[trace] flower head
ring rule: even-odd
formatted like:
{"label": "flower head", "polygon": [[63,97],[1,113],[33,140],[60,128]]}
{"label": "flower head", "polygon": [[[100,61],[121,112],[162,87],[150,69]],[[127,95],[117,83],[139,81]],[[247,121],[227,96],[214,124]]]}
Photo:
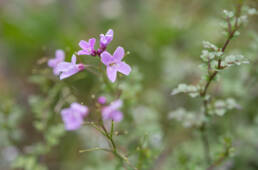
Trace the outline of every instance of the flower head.
{"label": "flower head", "polygon": [[103,120],[112,120],[116,122],[118,122],[122,120],[123,119],[123,115],[121,111],[117,110],[122,106],[122,102],[121,100],[117,100],[113,102],[108,106],[105,106],[102,110],[102,116]]}
{"label": "flower head", "polygon": [[118,47],[115,51],[113,55],[113,56],[109,53],[106,51],[104,51],[101,55],[101,59],[102,63],[103,63],[107,66],[106,70],[107,74],[108,77],[111,82],[115,82],[117,73],[117,71],[125,75],[129,75],[131,71],[131,67],[127,64],[125,62],[121,61],[123,59],[124,55],[124,50],[122,47]]}
{"label": "flower head", "polygon": [[109,43],[113,40],[113,30],[111,29],[110,28],[104,36],[104,34],[100,34],[100,47],[103,49],[105,49]]}
{"label": "flower head", "polygon": [[82,39],[79,43],[79,46],[83,49],[79,51],[78,54],[79,55],[91,55],[95,56],[96,54],[96,52],[94,48],[96,40],[95,38],[90,38],[88,42],[83,40]]}
{"label": "flower head", "polygon": [[54,75],[58,75],[57,69],[56,69],[58,64],[64,61],[65,57],[65,54],[63,50],[56,50],[55,54],[55,58],[49,59],[48,62],[48,66],[54,69],[53,70]]}
{"label": "flower head", "polygon": [[106,102],[106,97],[102,96],[101,95],[98,99],[98,103],[101,104],[105,104]]}
{"label": "flower head", "polygon": [[66,108],[61,111],[61,115],[65,125],[66,130],[75,130],[80,128],[83,123],[83,118],[88,115],[88,107],[77,103],[72,103],[69,108]]}
{"label": "flower head", "polygon": [[75,74],[80,71],[84,70],[85,68],[86,67],[82,64],[76,64],[76,56],[74,55],[73,54],[72,59],[70,63],[68,62],[62,62],[58,64],[56,68],[58,76],[60,73],[60,80],[67,78]]}

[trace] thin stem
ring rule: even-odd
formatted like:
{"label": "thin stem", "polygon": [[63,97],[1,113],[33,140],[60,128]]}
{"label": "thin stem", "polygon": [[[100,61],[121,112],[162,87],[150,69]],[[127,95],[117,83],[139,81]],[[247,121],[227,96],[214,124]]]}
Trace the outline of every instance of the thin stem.
{"label": "thin stem", "polygon": [[219,165],[229,157],[230,147],[227,147],[225,152],[224,155],[217,160],[211,165],[206,169],[208,170],[212,170],[217,166]]}
{"label": "thin stem", "polygon": [[104,151],[109,152],[113,152],[113,151],[109,149],[96,147],[96,148],[87,149],[83,150],[79,150],[80,153],[88,152],[101,150]]}
{"label": "thin stem", "polygon": [[105,133],[105,135],[110,142],[112,146],[113,149],[112,152],[117,158],[120,158],[118,159],[122,161],[120,162],[124,162],[129,166],[135,170],[136,170],[138,169],[134,167],[130,162],[127,157],[119,153],[117,150],[116,144],[113,139],[113,134],[112,136],[114,127],[114,122],[112,121],[111,127],[111,131],[109,134],[105,127],[102,121],[102,125],[101,125]]}
{"label": "thin stem", "polygon": [[113,139],[113,134],[112,136],[114,129],[114,123],[112,120],[111,131],[109,134],[103,123],[103,121],[101,121],[101,129],[93,122],[86,122],[83,124],[88,125],[89,125],[96,129],[98,131],[104,136],[106,137],[111,144],[112,145],[112,149],[101,148],[99,147],[88,149],[83,150],[79,150],[80,153],[88,152],[93,151],[98,151],[100,150],[113,153],[121,162],[124,162],[133,169],[136,170],[137,170],[130,162],[127,157],[121,154],[117,151],[117,148],[115,143]]}
{"label": "thin stem", "polygon": [[[229,31],[229,35],[226,40],[224,44],[221,49],[222,52],[224,53],[230,42],[234,36],[235,32],[239,29],[240,25],[238,23],[239,18],[241,10],[241,6],[240,4],[237,8],[236,17],[233,30],[232,31],[232,27],[229,21],[228,22]],[[211,163],[210,150],[208,138],[206,134],[206,123],[204,122],[200,128],[202,141],[204,148],[204,153],[207,164],[209,164]],[[213,73],[209,74],[210,76],[204,87],[203,91],[200,92],[200,96],[203,97],[204,114],[207,116],[208,116],[208,102],[206,98],[207,91],[211,83],[215,78],[218,72],[216,69]],[[221,59],[218,60],[218,65],[217,69],[223,69],[223,67],[221,67]],[[208,169],[211,170],[213,169]]]}
{"label": "thin stem", "polygon": [[218,72],[219,71],[214,71],[209,78],[206,84],[204,90],[199,94],[203,97],[206,96],[207,91],[212,81],[216,76]]}
{"label": "thin stem", "polygon": [[116,151],[116,145],[113,139],[113,138],[110,137],[110,140],[112,144],[114,151]]}
{"label": "thin stem", "polygon": [[204,153],[206,161],[206,162],[209,166],[211,162],[210,149],[208,138],[206,134],[206,127],[207,126],[203,125],[200,130],[201,132],[201,137],[204,148]]}
{"label": "thin stem", "polygon": [[110,133],[111,139],[113,137],[114,127],[114,121],[112,120]]}
{"label": "thin stem", "polygon": [[94,122],[84,122],[85,125],[88,125],[94,128],[101,133],[101,134],[105,136],[106,135],[104,131],[99,128]]}

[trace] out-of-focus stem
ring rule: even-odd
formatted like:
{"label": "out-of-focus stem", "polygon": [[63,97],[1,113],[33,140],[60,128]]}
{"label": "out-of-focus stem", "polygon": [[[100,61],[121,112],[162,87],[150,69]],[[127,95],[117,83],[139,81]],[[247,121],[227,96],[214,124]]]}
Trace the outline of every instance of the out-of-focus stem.
{"label": "out-of-focus stem", "polygon": [[[203,90],[200,92],[200,96],[203,97],[204,114],[207,116],[208,116],[208,100],[206,99],[207,91],[211,83],[215,78],[217,74],[219,69],[223,69],[223,67],[221,67],[221,59],[219,59],[218,62],[218,66],[217,68],[218,70],[216,70],[212,73],[208,75],[210,75],[208,80],[205,85]],[[230,24],[227,26],[231,27],[229,29],[229,35],[226,40],[224,44],[221,49],[222,52],[224,53],[230,42],[234,36],[235,32],[239,29],[240,25],[241,24],[238,24],[241,11],[241,8],[242,4],[240,4],[237,6],[236,13],[236,17],[234,25],[234,28],[232,29]],[[212,160],[211,159],[210,154],[210,150],[208,138],[206,134],[206,123],[204,122],[201,127],[200,129],[202,141],[204,148],[204,153],[207,164],[210,164]]]}
{"label": "out-of-focus stem", "polygon": [[111,139],[113,137],[114,129],[114,121],[112,120],[110,133]]}
{"label": "out-of-focus stem", "polygon": [[108,150],[110,149],[96,147],[96,148],[87,149],[83,150],[79,150],[80,153],[88,152],[101,150],[109,152],[112,152],[112,150]]}
{"label": "out-of-focus stem", "polygon": [[122,164],[124,162],[125,163],[133,169],[136,170],[138,169],[134,167],[130,162],[127,157],[119,153],[117,150],[116,144],[113,138],[114,125],[114,121],[112,120],[111,126],[111,130],[109,134],[105,127],[103,123],[104,122],[101,122],[101,126],[103,130],[105,135],[111,144],[112,146],[112,151],[111,149],[112,153],[121,161]]}
{"label": "out-of-focus stem", "polygon": [[207,164],[210,165],[211,161],[210,149],[209,144],[208,138],[206,134],[206,126],[204,125],[200,128],[201,134],[201,138],[204,148],[204,153],[206,161]]}

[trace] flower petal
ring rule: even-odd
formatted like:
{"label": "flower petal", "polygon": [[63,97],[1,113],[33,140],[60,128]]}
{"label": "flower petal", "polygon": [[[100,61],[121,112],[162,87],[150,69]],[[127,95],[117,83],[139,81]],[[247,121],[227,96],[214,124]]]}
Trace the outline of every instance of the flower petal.
{"label": "flower petal", "polygon": [[60,78],[60,80],[67,78],[77,73],[78,72],[79,72],[78,68],[75,66],[72,68],[70,68],[66,71],[61,73]]}
{"label": "flower petal", "polygon": [[59,61],[63,61],[65,57],[65,55],[64,51],[59,49],[60,50],[56,50],[55,55],[57,60]]}
{"label": "flower petal", "polygon": [[91,50],[94,50],[94,48],[96,40],[95,38],[91,38],[90,40],[89,38],[89,43]]}
{"label": "flower petal", "polygon": [[118,46],[113,55],[113,56],[116,61],[121,61],[124,56],[124,49],[123,48],[119,46],[119,48]]}
{"label": "flower petal", "polygon": [[114,83],[116,79],[117,73],[117,69],[115,67],[111,66],[107,66],[107,71],[106,69],[107,73],[107,76],[110,81]]}
{"label": "flower petal", "polygon": [[112,112],[110,116],[111,119],[116,122],[120,122],[123,118],[123,115],[121,111],[116,110]]}
{"label": "flower petal", "polygon": [[75,102],[71,104],[71,108],[76,112],[80,113],[81,116],[86,116],[88,113],[88,107]]}
{"label": "flower petal", "polygon": [[110,43],[113,39],[113,30],[111,29],[109,29],[106,34],[105,37],[107,41],[107,43]]}
{"label": "flower petal", "polygon": [[105,96],[100,96],[98,99],[98,103],[103,105],[104,104],[105,104],[107,100]]}
{"label": "flower petal", "polygon": [[56,59],[49,59],[48,62],[48,66],[52,68],[56,67],[57,63]]}
{"label": "flower petal", "polygon": [[103,120],[105,120],[110,119],[110,115],[111,111],[108,106],[106,108],[105,106],[102,110],[102,116]]}
{"label": "flower petal", "polygon": [[113,62],[113,58],[111,54],[106,51],[104,51],[101,55],[101,62],[107,66]]}
{"label": "flower petal", "polygon": [[81,50],[76,53],[79,55],[90,55],[92,53],[88,50]]}
{"label": "flower petal", "polygon": [[109,107],[110,107],[111,110],[115,110],[120,108],[123,104],[122,100],[118,99],[118,100],[112,102]]}
{"label": "flower petal", "polygon": [[113,38],[113,30],[111,29],[109,29],[106,34],[106,36],[112,36]]}
{"label": "flower petal", "polygon": [[67,62],[63,62],[59,63],[56,67],[56,71],[60,73],[60,72],[67,71],[67,70],[71,65],[71,63]]}
{"label": "flower petal", "polygon": [[131,71],[131,67],[127,64],[124,62],[121,62],[117,63],[116,67],[119,72],[125,75],[129,75]]}
{"label": "flower petal", "polygon": [[76,57],[74,54],[71,59],[71,63],[75,65],[76,63],[77,58]]}
{"label": "flower petal", "polygon": [[61,73],[57,70],[57,67],[56,67],[54,68],[53,69],[53,74],[57,76]]}
{"label": "flower petal", "polygon": [[82,49],[87,50],[90,46],[91,45],[87,42],[83,40],[82,39],[79,43],[79,45]]}
{"label": "flower petal", "polygon": [[66,108],[68,109],[63,109],[61,112],[62,118],[64,122],[65,126],[65,129],[68,130],[75,130],[80,128],[83,123],[83,118],[78,113],[74,112],[71,108]]}
{"label": "flower petal", "polygon": [[110,28],[104,36],[104,34],[100,34],[100,45],[102,48],[106,48],[106,47],[113,39],[113,30],[111,29]]}

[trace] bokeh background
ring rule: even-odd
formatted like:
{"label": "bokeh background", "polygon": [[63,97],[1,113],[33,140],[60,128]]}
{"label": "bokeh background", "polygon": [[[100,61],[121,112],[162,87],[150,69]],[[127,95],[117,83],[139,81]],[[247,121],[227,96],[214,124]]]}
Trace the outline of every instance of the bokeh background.
{"label": "bokeh background", "polygon": [[[121,150],[130,154],[133,162],[142,169],[168,170],[201,169],[205,167],[201,142],[199,133],[190,128],[185,128],[178,122],[168,119],[169,112],[183,106],[188,110],[200,110],[201,101],[192,99],[185,95],[171,96],[171,91],[180,83],[196,84],[200,79],[202,73],[199,67],[201,60],[202,41],[207,40],[219,45],[223,44],[225,39],[220,24],[223,20],[223,9],[234,10],[235,4],[233,0],[132,0],[0,0],[0,131],[0,170],[7,170],[12,169],[41,170],[47,169],[52,170],[104,170],[119,168],[119,164],[111,154],[100,152],[94,152],[79,154],[77,150],[88,148],[107,145],[99,134],[89,127],[84,127],[75,132],[63,132],[62,122],[56,106],[64,98],[71,101],[76,99],[90,104],[92,100],[92,95],[106,94],[96,90],[100,85],[94,74],[79,74],[62,82],[52,75],[51,69],[47,67],[46,61],[53,57],[56,49],[62,49],[66,52],[67,60],[75,51],[79,50],[78,42],[83,39],[87,40],[92,37],[98,37],[100,33],[104,33],[111,27],[114,31],[114,38],[108,49],[112,53],[118,45],[122,46],[130,53],[124,60],[133,67],[133,73],[118,86],[125,91],[124,121],[116,126],[127,133],[116,138]],[[220,98],[233,97],[242,108],[230,111],[223,117],[217,117],[210,126],[209,132],[212,154],[215,158],[221,149],[221,138],[226,135],[231,137],[236,150],[234,156],[221,165],[220,169],[244,170],[258,170],[258,118],[257,113],[258,91],[258,55],[257,16],[249,19],[248,25],[241,29],[241,35],[231,43],[228,50],[241,53],[250,59],[250,64],[244,66],[231,68],[220,75],[220,82],[212,86],[211,93]],[[256,9],[258,5],[257,0],[250,0],[245,2]],[[88,58],[84,62],[95,63],[95,58]]]}

